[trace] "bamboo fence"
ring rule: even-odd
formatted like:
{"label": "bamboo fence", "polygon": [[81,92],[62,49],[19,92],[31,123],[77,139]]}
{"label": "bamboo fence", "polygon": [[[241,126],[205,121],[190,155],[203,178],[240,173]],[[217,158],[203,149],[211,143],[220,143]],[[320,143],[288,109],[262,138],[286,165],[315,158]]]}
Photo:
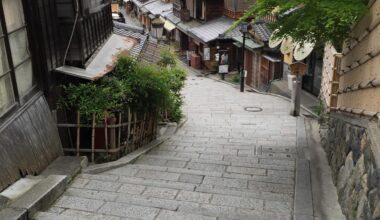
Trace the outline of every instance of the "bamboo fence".
{"label": "bamboo fence", "polygon": [[128,110],[123,116],[122,112],[110,117],[104,112],[103,119],[99,120],[94,113],[92,116],[90,122],[81,122],[81,114],[78,110],[75,115],[75,120],[69,121],[71,120],[64,117],[57,117],[58,114],[63,112],[54,111],[53,114],[57,121],[57,125],[64,147],[65,154],[72,154],[78,156],[88,156],[91,162],[95,162],[100,157],[116,159],[135,150],[140,147],[150,142],[156,138],[157,128],[157,119],[151,115],[145,114],[139,114],[128,109]]}

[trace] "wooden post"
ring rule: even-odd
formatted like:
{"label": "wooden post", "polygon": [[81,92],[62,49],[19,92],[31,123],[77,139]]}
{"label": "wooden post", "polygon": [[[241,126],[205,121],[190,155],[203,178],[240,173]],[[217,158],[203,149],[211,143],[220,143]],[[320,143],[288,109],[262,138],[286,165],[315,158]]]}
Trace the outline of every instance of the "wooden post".
{"label": "wooden post", "polygon": [[94,162],[95,158],[95,132],[96,120],[95,113],[93,113],[92,118],[92,130],[91,151],[91,161]]}
{"label": "wooden post", "polygon": [[135,113],[133,113],[134,120],[133,129],[132,144],[133,145],[137,144],[136,143],[136,135],[137,131],[136,133],[137,127],[137,114]]}
{"label": "wooden post", "polygon": [[127,149],[129,150],[130,135],[131,131],[132,116],[131,113],[130,108],[128,108],[128,126],[127,133],[128,131],[127,136]]}
{"label": "wooden post", "polygon": [[108,147],[109,149],[108,142],[108,135],[107,120],[107,114],[105,111],[104,116],[104,128],[105,142],[106,154],[108,157]]}
{"label": "wooden post", "polygon": [[80,111],[77,111],[77,130],[76,134],[77,132],[76,143],[76,156],[79,157],[80,155]]}
{"label": "wooden post", "polygon": [[121,150],[121,137],[122,121],[122,115],[123,114],[119,113],[119,120],[118,135],[118,141],[117,146],[119,149],[119,153]]}

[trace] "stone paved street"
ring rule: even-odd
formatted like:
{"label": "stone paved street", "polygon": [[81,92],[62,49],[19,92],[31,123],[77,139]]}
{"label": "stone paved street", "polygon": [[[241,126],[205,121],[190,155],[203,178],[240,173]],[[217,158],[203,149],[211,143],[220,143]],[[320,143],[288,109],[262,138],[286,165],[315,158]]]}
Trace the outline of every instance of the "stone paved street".
{"label": "stone paved street", "polygon": [[[305,220],[310,215],[311,195],[308,188],[310,184],[307,178],[302,181],[304,187],[297,199],[296,191],[296,160],[301,151],[297,147],[297,119],[288,115],[289,103],[279,98],[246,92],[242,93],[229,85],[202,77],[198,77],[194,74],[189,76],[184,93],[186,100],[185,112],[188,118],[187,123],[169,140],[132,164],[96,175],[82,174],[76,178],[61,198],[47,212],[38,214],[35,219],[157,219],[161,220],[180,219],[194,220],[199,219],[211,220],[216,219],[266,219],[270,220],[281,219],[292,219],[296,202],[303,204],[300,209]],[[247,107],[261,107],[263,112],[250,112],[243,110]],[[310,179],[308,169],[304,168],[304,175]]]}

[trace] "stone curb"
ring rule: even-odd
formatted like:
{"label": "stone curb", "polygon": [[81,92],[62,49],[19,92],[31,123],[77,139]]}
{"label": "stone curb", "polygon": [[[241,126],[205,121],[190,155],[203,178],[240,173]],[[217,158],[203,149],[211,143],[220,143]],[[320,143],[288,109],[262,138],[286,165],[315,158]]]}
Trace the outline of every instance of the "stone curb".
{"label": "stone curb", "polygon": [[96,174],[108,171],[109,170],[121,167],[134,162],[142,156],[146,154],[152,150],[153,149],[159,146],[169,139],[171,138],[171,136],[175,134],[178,130],[180,128],[187,122],[187,117],[183,117],[185,118],[178,123],[172,123],[168,124],[168,127],[165,134],[148,144],[123,157],[116,161],[101,164],[93,165],[90,166],[85,169],[82,170],[83,173],[92,174]]}
{"label": "stone curb", "polygon": [[296,177],[294,195],[294,207],[293,218],[294,220],[309,219],[314,219],[314,210],[312,188],[311,182],[310,157],[310,153],[308,148],[309,144],[308,137],[306,133],[306,129],[305,118],[301,117],[297,119],[297,148],[296,171]]}
{"label": "stone curb", "polygon": [[[244,86],[246,87],[253,90],[255,93],[263,95],[267,95],[275,97],[280,98],[286,101],[291,102],[291,99],[284,96],[272,93],[267,92],[263,92],[256,89],[250,86],[246,85]],[[203,74],[205,78],[211,79],[215,81],[216,81],[229,85],[233,86],[237,86],[238,85],[229,82],[218,79],[213,78]],[[303,105],[301,103],[301,108],[305,111],[310,114],[314,117],[318,118],[319,116],[314,113],[314,112]],[[202,74],[201,72],[200,74]]]}
{"label": "stone curb", "polygon": [[80,172],[83,167],[87,166],[87,157],[77,157],[61,156],[54,161],[37,177],[43,177],[43,179],[29,190],[13,201],[8,200],[5,205],[4,209],[0,210],[0,219],[13,219],[22,220],[33,219],[33,215],[37,212],[45,209],[51,205],[64,191],[71,180]]}

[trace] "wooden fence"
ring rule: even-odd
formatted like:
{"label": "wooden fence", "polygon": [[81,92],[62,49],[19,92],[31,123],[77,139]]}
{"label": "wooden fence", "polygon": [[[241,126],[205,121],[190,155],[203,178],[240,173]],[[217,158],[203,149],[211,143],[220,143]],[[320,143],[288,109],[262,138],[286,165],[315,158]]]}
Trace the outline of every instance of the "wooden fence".
{"label": "wooden fence", "polygon": [[[73,114],[63,111],[55,111],[54,113],[62,142],[65,154],[70,154],[78,156],[88,156],[91,162],[104,158],[107,160],[114,160],[150,142],[156,138],[157,128],[157,122],[156,118],[147,114],[138,114],[129,110],[125,113],[119,113],[111,116],[105,112],[101,120],[93,114],[89,121],[84,122],[80,111]],[[66,117],[67,115],[71,116],[75,115],[75,117]]]}

